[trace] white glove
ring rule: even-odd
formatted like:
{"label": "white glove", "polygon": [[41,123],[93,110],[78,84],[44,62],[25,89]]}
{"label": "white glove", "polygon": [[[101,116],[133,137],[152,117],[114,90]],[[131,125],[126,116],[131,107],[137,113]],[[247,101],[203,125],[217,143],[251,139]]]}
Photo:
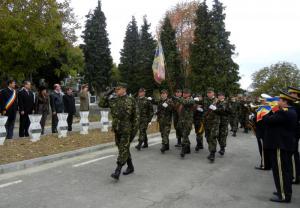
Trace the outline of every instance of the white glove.
{"label": "white glove", "polygon": [[163,103],[162,105],[165,109],[166,107],[167,109],[168,105],[167,103]]}
{"label": "white glove", "polygon": [[214,111],[218,108],[217,107],[213,105],[210,105],[209,108],[210,109]]}
{"label": "white glove", "polygon": [[249,115],[249,120],[252,120],[254,118],[254,114],[250,114],[252,115]]}
{"label": "white glove", "polygon": [[203,112],[203,108],[199,107],[198,106],[197,111],[202,112]]}
{"label": "white glove", "polygon": [[195,96],[194,101],[198,101],[197,102],[201,100],[197,97],[196,98]]}
{"label": "white glove", "polygon": [[248,105],[246,104],[243,105],[246,107],[248,107]]}
{"label": "white glove", "polygon": [[152,97],[148,97],[147,100],[152,101]]}

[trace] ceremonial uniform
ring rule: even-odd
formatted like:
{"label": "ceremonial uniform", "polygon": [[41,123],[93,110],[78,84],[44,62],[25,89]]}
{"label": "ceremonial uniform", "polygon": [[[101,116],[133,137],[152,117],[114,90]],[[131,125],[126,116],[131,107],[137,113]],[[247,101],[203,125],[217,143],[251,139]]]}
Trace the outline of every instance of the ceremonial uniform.
{"label": "ceremonial uniform", "polygon": [[147,130],[148,126],[151,121],[154,114],[153,109],[153,107],[151,101],[147,99],[149,98],[143,97],[138,97],[136,100],[137,105],[138,117],[138,122],[139,138],[138,140],[139,144],[135,147],[139,150],[140,150],[142,143],[143,145],[144,143],[143,148],[147,148],[148,146]]}
{"label": "ceremonial uniform", "polygon": [[[297,122],[297,113],[293,107],[288,107],[278,111],[274,113],[270,113],[262,118],[266,126],[264,136],[264,147],[268,150],[270,157],[273,175],[275,184],[277,191],[277,196],[272,198],[271,197],[271,201],[280,202],[290,202],[292,194],[292,154],[294,150],[295,146]],[[286,99],[290,99],[283,92],[280,96]]]}
{"label": "ceremonial uniform", "polygon": [[7,133],[6,138],[8,139],[12,139],[13,137],[14,124],[15,124],[17,109],[18,111],[18,104],[17,93],[15,89],[8,88],[4,88],[0,93],[0,110],[1,114],[8,117],[8,119],[5,126]]}
{"label": "ceremonial uniform", "polygon": [[[34,109],[34,104],[35,100],[34,95],[31,91],[24,88],[18,92],[18,104],[20,116],[19,136],[20,137],[28,137],[29,135],[28,129],[29,129],[30,124],[29,115],[33,113]],[[23,115],[22,113],[23,111]]]}
{"label": "ceremonial uniform", "polygon": [[218,140],[220,147],[220,151],[218,152],[222,155],[224,155],[226,146],[227,144],[228,129],[229,121],[229,109],[228,102],[225,100],[220,101],[220,99],[217,104],[217,110],[216,110],[220,117],[219,130]]}

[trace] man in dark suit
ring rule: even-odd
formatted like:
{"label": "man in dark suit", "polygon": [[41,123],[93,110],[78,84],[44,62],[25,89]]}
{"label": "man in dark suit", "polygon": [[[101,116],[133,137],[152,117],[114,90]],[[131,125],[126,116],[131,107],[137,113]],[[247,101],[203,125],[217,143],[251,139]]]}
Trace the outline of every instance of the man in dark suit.
{"label": "man in dark suit", "polygon": [[73,117],[75,115],[76,111],[75,102],[75,97],[74,99],[72,88],[67,88],[66,92],[67,93],[63,96],[64,108],[65,113],[68,113],[67,124],[68,122],[68,131],[72,131]]}
{"label": "man in dark suit", "polygon": [[280,99],[278,103],[280,109],[275,112],[272,112],[262,118],[266,126],[265,129],[264,146],[269,153],[273,175],[274,180],[277,191],[275,192],[273,197],[270,200],[274,202],[288,203],[291,201],[292,193],[292,155],[295,148],[296,137],[297,121],[297,114],[295,110],[292,106],[293,103],[296,99],[291,96],[287,93],[283,92],[280,93]]}
{"label": "man in dark suit", "polygon": [[16,82],[13,80],[9,80],[8,83],[8,87],[4,89],[0,92],[0,112],[3,116],[7,116],[8,118],[7,122],[5,126],[6,128],[7,134],[6,138],[8,139],[12,139],[13,137],[14,123],[15,125],[16,115],[18,107],[17,93],[15,87],[16,89]]}
{"label": "man in dark suit", "polygon": [[61,91],[61,87],[59,84],[55,84],[54,87],[54,91],[50,96],[50,104],[52,112],[52,133],[57,133],[58,118],[57,114],[59,113],[63,113],[64,111],[63,95]]}
{"label": "man in dark suit", "polygon": [[34,100],[35,100],[33,92],[31,90],[31,82],[29,81],[24,81],[23,84],[24,85],[22,89],[18,92],[18,102],[20,117],[19,136],[20,137],[28,137],[29,135],[28,130],[30,125],[30,121],[29,116],[30,114],[34,113]]}

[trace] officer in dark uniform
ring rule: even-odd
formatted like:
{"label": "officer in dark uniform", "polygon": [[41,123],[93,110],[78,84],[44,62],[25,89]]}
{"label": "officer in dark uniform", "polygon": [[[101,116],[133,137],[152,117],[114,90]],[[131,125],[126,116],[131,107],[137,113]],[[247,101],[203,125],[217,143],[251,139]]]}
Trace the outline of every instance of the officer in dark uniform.
{"label": "officer in dark uniform", "polygon": [[293,103],[293,107],[295,107],[298,116],[297,131],[297,135],[296,139],[295,150],[293,154],[292,160],[293,164],[293,183],[295,184],[299,184],[300,182],[300,166],[299,151],[299,147],[300,129],[300,101],[299,103],[300,97],[300,88],[290,87],[288,89],[289,94],[298,100]]}
{"label": "officer in dark uniform", "polygon": [[7,116],[9,118],[8,119],[5,126],[7,133],[6,138],[8,139],[12,139],[13,137],[13,132],[16,118],[16,114],[18,109],[18,104],[16,88],[16,82],[13,80],[9,80],[8,83],[8,87],[4,89],[0,92],[0,112],[3,116]]}
{"label": "officer in dark uniform", "polygon": [[28,137],[29,135],[28,128],[29,130],[30,122],[29,115],[33,113],[34,113],[34,106],[35,100],[33,92],[31,90],[31,82],[29,81],[24,81],[23,84],[24,85],[22,89],[18,92],[18,102],[20,117],[19,136],[20,137]]}
{"label": "officer in dark uniform", "polygon": [[264,143],[265,148],[268,150],[270,157],[273,175],[275,184],[277,191],[274,195],[270,200],[274,202],[288,203],[291,201],[292,193],[292,157],[295,147],[297,124],[297,114],[295,110],[291,105],[297,100],[288,94],[288,93],[282,92],[280,94],[280,99],[278,103],[280,109],[275,112],[272,112],[262,118],[266,126],[265,130]]}

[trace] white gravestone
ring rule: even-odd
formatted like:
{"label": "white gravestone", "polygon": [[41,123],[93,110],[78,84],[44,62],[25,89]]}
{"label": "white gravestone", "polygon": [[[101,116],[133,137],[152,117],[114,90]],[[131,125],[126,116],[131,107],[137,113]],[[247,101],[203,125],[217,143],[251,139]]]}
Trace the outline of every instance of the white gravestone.
{"label": "white gravestone", "polygon": [[58,120],[59,120],[57,128],[58,132],[58,138],[63,138],[67,137],[68,127],[67,120],[68,114],[66,113],[58,113],[57,116],[58,116]]}
{"label": "white gravestone", "polygon": [[101,131],[104,132],[108,132],[109,124],[109,119],[108,117],[109,113],[109,109],[101,109],[100,111],[101,115],[101,119],[100,121],[101,127]]}
{"label": "white gravestone", "polygon": [[42,115],[38,115],[39,114],[35,115],[29,115],[30,123],[29,129],[30,141],[35,142],[39,141],[41,136],[42,129],[41,128],[40,121],[42,117]]}
{"label": "white gravestone", "polygon": [[88,115],[89,117],[89,111],[81,111],[80,114],[80,119],[81,117],[80,121],[81,129],[80,134],[84,135],[88,134],[89,124]]}
{"label": "white gravestone", "polygon": [[7,134],[5,126],[6,123],[8,118],[7,116],[0,116],[0,145],[3,145],[6,138]]}

